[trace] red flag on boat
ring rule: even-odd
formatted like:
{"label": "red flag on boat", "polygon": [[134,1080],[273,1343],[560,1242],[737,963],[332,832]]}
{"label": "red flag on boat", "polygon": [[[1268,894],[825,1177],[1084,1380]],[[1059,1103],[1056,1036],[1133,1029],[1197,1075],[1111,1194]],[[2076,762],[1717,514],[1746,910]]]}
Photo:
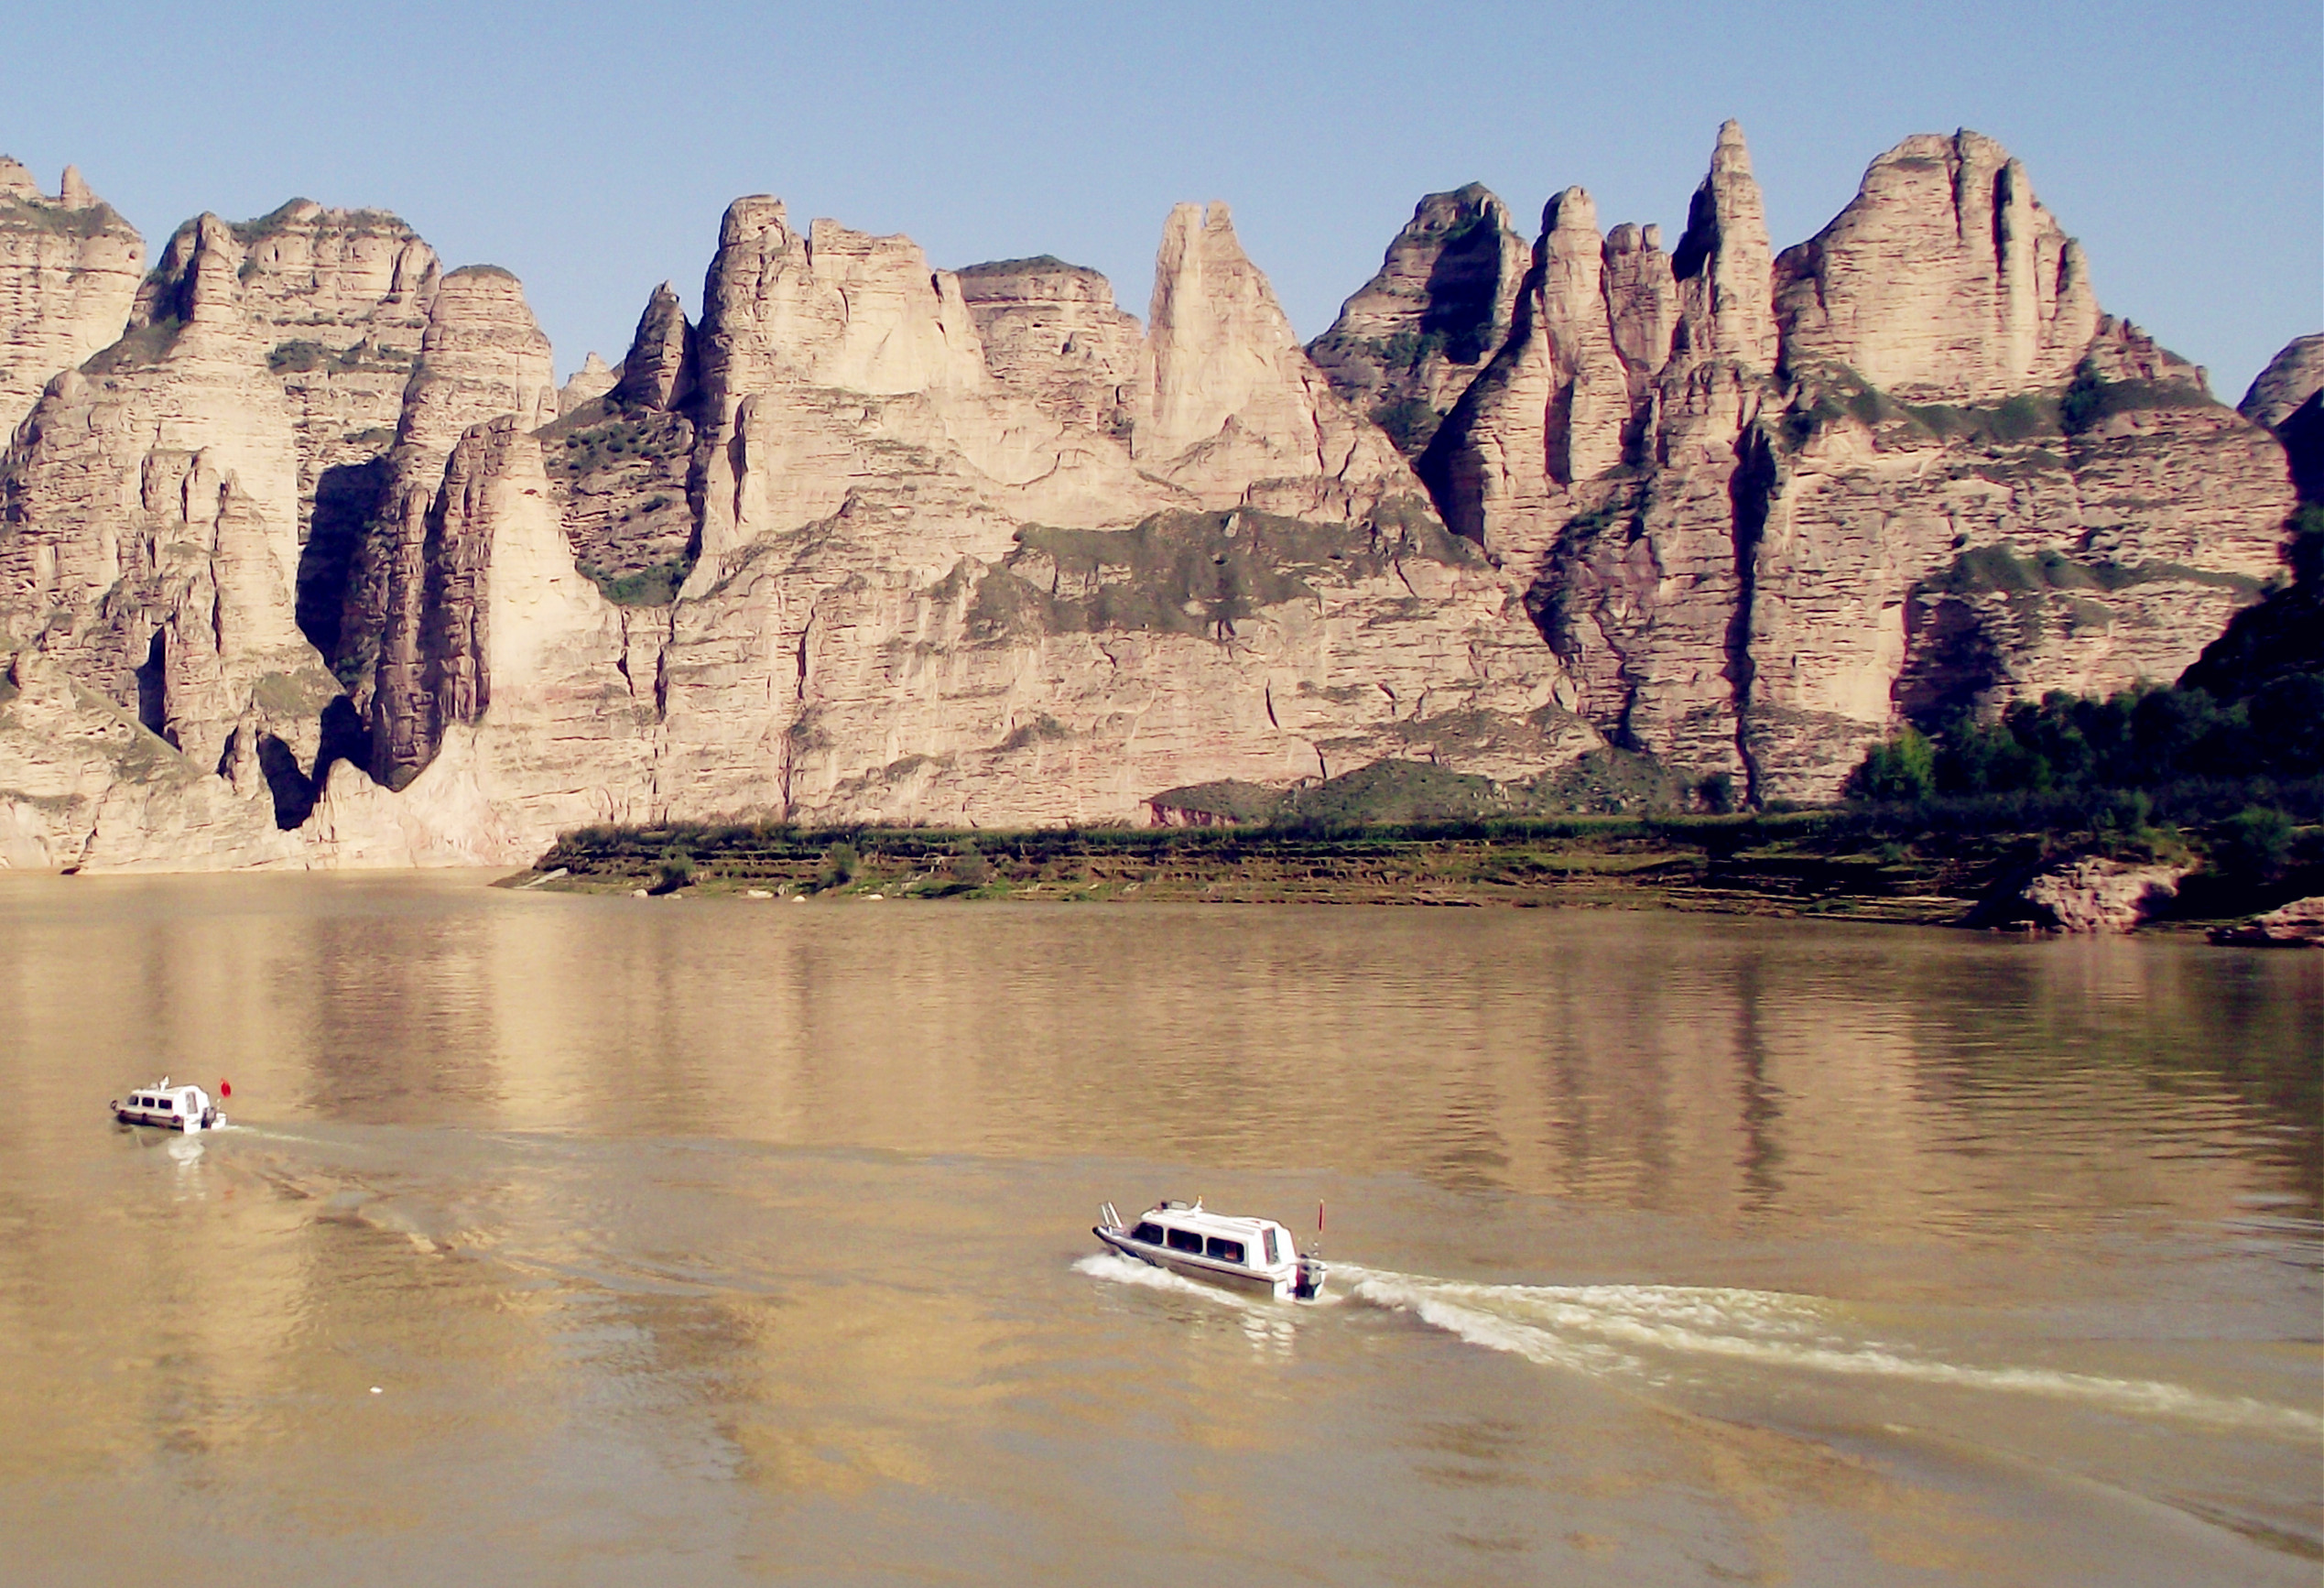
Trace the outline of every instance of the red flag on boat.
{"label": "red flag on boat", "polygon": [[231,1082],[223,1077],[220,1083],[219,1093],[222,1099],[231,1097]]}

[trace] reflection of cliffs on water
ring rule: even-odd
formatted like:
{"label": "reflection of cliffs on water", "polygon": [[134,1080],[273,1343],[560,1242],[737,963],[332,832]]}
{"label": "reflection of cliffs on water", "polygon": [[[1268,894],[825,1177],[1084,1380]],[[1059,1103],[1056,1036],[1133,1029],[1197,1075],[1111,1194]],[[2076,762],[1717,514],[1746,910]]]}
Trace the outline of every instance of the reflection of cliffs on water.
{"label": "reflection of cliffs on water", "polygon": [[[81,959],[122,966],[124,996],[87,1007],[69,978],[24,984],[24,1028],[145,1054],[175,1071],[232,1075],[244,1124],[305,1118],[677,1137],[725,1136],[803,1146],[1018,1156],[1099,1139],[1125,1153],[1245,1165],[1360,1163],[1455,1187],[1548,1193],[1729,1216],[1839,1214],[1919,1228],[2129,1199],[2227,1218],[2257,1162],[2314,1202],[2316,981],[2301,956],[2221,954],[2188,941],[2026,945],[1971,936],[1624,912],[1099,910],[1033,905],[968,910],[553,897],[431,883],[27,882],[27,897],[110,916],[76,926]],[[2184,1104],[2158,1119],[2146,1093],[2161,1083]],[[2177,1151],[2181,1140],[2227,1147],[2227,1157]]]}
{"label": "reflection of cliffs on water", "polygon": [[[2300,960],[2161,941],[2017,945],[1938,933],[1569,912],[812,908],[522,895],[431,878],[14,878],[0,919],[13,1130],[0,1180],[0,1545],[36,1579],[61,1546],[136,1581],[153,1545],[96,1526],[124,1508],[204,1547],[171,1575],[453,1581],[488,1550],[522,1578],[571,1581],[577,1548],[623,1578],[646,1560],[700,1582],[881,1568],[926,1578],[957,1568],[966,1526],[1041,1581],[1117,1581],[1124,1495],[1167,1474],[1173,1506],[1137,1548],[1174,1580],[1267,1522],[1312,1550],[1383,1550],[1493,1518],[1493,1562],[1553,1563],[1576,1528],[1618,1534],[1634,1553],[1679,1529],[1726,1572],[1829,1554],[1829,1517],[1902,1552],[1988,1503],[2012,1517],[2043,1472],[2042,1558],[2135,1546],[2189,1581],[2238,1580],[2242,1534],[2156,1524],[2151,1499],[2298,1546],[2313,1535],[2312,1300],[2319,984]],[[1342,1300],[1303,1311],[1091,1278],[1089,1213],[1126,1185],[1295,1217],[1327,1194]],[[108,1067],[233,1077],[240,1125],[194,1143],[115,1131],[101,1113]]]}
{"label": "reflection of cliffs on water", "polygon": [[23,419],[0,475],[0,862],[35,866],[368,865],[530,859],[562,828],[750,813],[784,821],[1009,824],[1135,820],[1158,791],[1233,781],[1277,787],[1394,760],[1525,782],[1612,747],[1752,798],[1819,799],[1894,729],[2061,688],[2088,693],[2176,677],[2275,574],[2294,491],[2284,443],[2309,447],[2317,361],[2286,354],[2237,414],[2210,399],[2202,375],[2098,307],[2088,262],[2004,149],[1975,134],[1910,138],[1873,163],[1851,205],[1811,241],[1776,252],[1739,128],[1728,124],[1672,249],[1656,226],[1602,226],[1582,189],[1558,194],[1530,250],[1482,188],[1428,196],[1331,329],[1303,350],[1220,203],[1167,217],[1146,322],[1118,310],[1103,277],[1046,256],[936,270],[910,241],[790,221],[776,199],[739,199],[723,219],[697,321],[657,288],[618,368],[594,359],[562,390],[517,281],[494,266],[450,270],[393,215],[294,201],[252,223],[188,222],[141,285],[137,234],[73,178],[54,199],[0,165],[10,421]]}

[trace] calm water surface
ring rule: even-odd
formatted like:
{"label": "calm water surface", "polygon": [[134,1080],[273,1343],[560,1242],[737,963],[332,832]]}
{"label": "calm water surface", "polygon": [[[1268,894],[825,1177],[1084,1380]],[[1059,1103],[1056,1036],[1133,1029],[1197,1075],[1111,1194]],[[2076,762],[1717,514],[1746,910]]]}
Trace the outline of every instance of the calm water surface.
{"label": "calm water surface", "polygon": [[[1620,913],[651,901],[507,894],[456,880],[9,878],[0,898],[0,1583],[2316,1583],[2324,1491],[2324,957],[2169,941],[2030,944],[1943,933]],[[1335,1299],[1317,1308],[1243,1303],[1091,1253],[1096,1204],[1195,1194],[1299,1225],[1328,1198]],[[198,1141],[114,1127],[103,1099],[163,1072],[233,1087],[234,1128]]]}

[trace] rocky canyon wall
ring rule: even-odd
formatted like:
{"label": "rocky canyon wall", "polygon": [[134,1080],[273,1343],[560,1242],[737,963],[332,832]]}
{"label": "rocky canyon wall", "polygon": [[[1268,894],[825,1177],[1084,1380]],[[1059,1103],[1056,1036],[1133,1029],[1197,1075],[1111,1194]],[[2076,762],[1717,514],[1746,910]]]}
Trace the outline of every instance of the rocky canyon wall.
{"label": "rocky canyon wall", "polygon": [[[1604,234],[1580,189],[1552,200],[1503,346],[1451,399],[1414,461],[1447,521],[1519,583],[1569,678],[1572,706],[1611,741],[1690,767],[1730,772],[1760,798],[1829,799],[1866,746],[1908,718],[1927,724],[2054,689],[2098,692],[2174,677],[2275,576],[2292,495],[2284,451],[2267,430],[2212,399],[2203,374],[2098,308],[2083,253],[2036,200],[2022,164],[1975,133],[1911,137],[1873,163],[1854,201],[1814,239],[1773,256],[1742,130],[1728,123],[1674,252],[1636,225]],[[1392,247],[1388,267],[1351,310],[1412,272]]]}
{"label": "rocky canyon wall", "polygon": [[563,389],[516,277],[488,266],[450,270],[394,216],[296,201],[255,223],[188,222],[146,273],[142,240],[70,173],[57,198],[0,164],[0,399],[15,430],[0,470],[0,864],[43,866],[347,865],[520,861],[574,824],[711,817],[992,825],[1138,820],[1154,793],[1212,779],[1282,784],[1400,758],[1526,780],[1611,743],[1777,798],[1820,798],[1894,725],[2040,691],[2173,678],[2272,573],[2292,495],[2284,446],[2315,386],[2294,357],[2247,419],[2212,401],[2201,375],[2097,308],[2086,263],[2004,150],[1973,134],[1909,139],[1873,163],[1855,201],[1812,241],[1776,253],[1740,128],[1728,124],[1672,250],[1654,225],[1610,228],[1580,187],[1552,197],[1529,247],[1500,199],[1475,186],[1426,198],[1330,331],[1304,350],[1222,205],[1182,205],[1166,219],[1146,322],[1120,310],[1102,276],[1045,256],[941,270],[907,239],[791,223],[775,198],[738,199],[720,225],[696,323],[668,285],[649,295],[620,365],[592,359]]}

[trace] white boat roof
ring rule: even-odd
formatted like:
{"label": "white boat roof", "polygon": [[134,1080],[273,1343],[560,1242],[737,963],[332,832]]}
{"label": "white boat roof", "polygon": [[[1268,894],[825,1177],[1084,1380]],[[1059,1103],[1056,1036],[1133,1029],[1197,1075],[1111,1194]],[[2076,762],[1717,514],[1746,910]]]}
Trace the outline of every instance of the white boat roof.
{"label": "white boat roof", "polygon": [[1281,1227],[1276,1221],[1254,1216],[1223,1214],[1199,1208],[1157,1206],[1141,1214],[1139,1220],[1224,1235],[1251,1235],[1266,1227]]}

